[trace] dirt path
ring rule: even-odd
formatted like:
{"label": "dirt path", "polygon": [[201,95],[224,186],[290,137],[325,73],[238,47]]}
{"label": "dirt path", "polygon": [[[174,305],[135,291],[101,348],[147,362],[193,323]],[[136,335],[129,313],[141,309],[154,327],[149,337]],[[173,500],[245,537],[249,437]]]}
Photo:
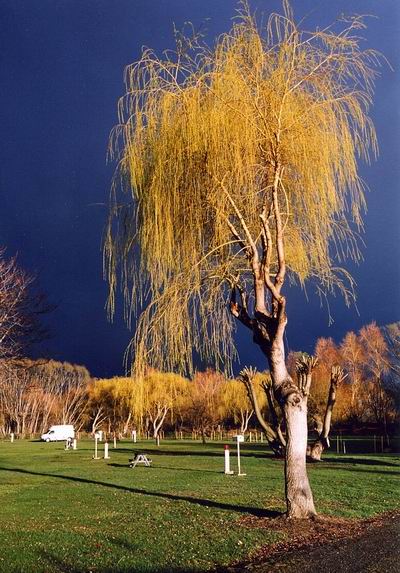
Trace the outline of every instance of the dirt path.
{"label": "dirt path", "polygon": [[348,522],[348,529],[344,520],[341,528],[339,521],[333,524],[327,520],[325,525],[312,526],[299,532],[290,525],[286,530],[292,539],[271,549],[267,548],[264,557],[262,551],[256,562],[227,569],[227,573],[366,573],[400,573],[400,516],[397,512],[377,519],[360,521],[357,528]]}

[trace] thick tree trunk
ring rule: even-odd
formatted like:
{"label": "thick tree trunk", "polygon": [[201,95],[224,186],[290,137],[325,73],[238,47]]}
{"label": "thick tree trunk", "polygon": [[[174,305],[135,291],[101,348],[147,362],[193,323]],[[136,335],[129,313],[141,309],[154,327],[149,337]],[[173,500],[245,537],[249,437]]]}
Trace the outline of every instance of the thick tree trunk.
{"label": "thick tree trunk", "polygon": [[[250,318],[247,312],[246,300],[241,308],[236,302],[234,291],[231,301],[231,313],[253,331],[253,340],[260,348],[268,360],[271,376],[274,395],[284,414],[287,435],[285,457],[285,478],[287,513],[288,518],[307,519],[316,515],[313,498],[306,470],[306,458],[308,429],[307,424],[307,401],[311,379],[311,373],[315,363],[314,359],[310,359],[304,363],[298,385],[294,383],[287,370],[285,362],[284,334],[287,321],[285,310],[285,298],[280,296],[280,290],[272,284],[267,274],[264,275],[274,299],[272,304],[273,316],[269,315],[266,311],[261,309],[261,304],[256,298],[256,307],[254,318]],[[251,384],[248,384],[248,392],[257,416],[257,402],[254,398]],[[280,285],[284,279],[279,272],[274,283]],[[265,234],[269,231],[265,220]],[[285,266],[282,258],[281,263],[281,270]]]}
{"label": "thick tree trunk", "polygon": [[316,515],[312,494],[306,470],[306,456],[308,431],[307,426],[307,398],[303,397],[297,404],[291,400],[285,404],[284,409],[286,423],[287,435],[285,466],[285,472],[287,511],[287,517],[292,518],[309,518]]}
{"label": "thick tree trunk", "polygon": [[293,381],[286,368],[283,338],[278,335],[271,346],[270,353],[267,347],[267,356],[270,366],[271,376],[275,395],[284,413],[286,429],[285,478],[287,513],[287,518],[307,519],[316,515],[312,493],[309,483],[306,467],[307,440],[308,436],[307,411],[307,404],[311,378],[312,365],[299,371],[298,384]]}

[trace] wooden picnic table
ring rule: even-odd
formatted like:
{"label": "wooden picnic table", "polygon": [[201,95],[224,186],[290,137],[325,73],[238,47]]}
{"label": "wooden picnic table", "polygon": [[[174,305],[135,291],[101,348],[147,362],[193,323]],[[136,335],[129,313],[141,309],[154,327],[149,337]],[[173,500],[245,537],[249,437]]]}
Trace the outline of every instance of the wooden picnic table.
{"label": "wooden picnic table", "polygon": [[133,468],[137,466],[135,465],[142,464],[146,467],[150,467],[152,462],[152,460],[144,453],[139,453],[141,454],[136,454],[134,458],[129,460],[130,462],[129,467]]}

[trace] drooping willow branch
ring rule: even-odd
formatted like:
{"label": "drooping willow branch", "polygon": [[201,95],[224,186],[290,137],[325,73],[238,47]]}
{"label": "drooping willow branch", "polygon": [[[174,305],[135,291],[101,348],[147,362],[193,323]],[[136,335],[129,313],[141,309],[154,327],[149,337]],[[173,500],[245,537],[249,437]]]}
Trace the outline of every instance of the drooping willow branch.
{"label": "drooping willow branch", "polygon": [[[177,33],[177,50],[160,57],[146,49],[140,60],[125,69],[126,92],[118,105],[119,121],[110,138],[110,152],[118,160],[110,202],[110,214],[104,244],[104,267],[110,287],[109,306],[111,314],[115,311],[116,289],[120,285],[126,304],[126,318],[141,316],[130,353],[137,371],[149,364],[164,370],[192,370],[194,352],[229,372],[236,354],[233,334],[235,317],[254,330],[254,320],[264,319],[263,327],[282,338],[287,318],[283,286],[288,277],[302,285],[312,279],[323,294],[338,290],[350,302],[353,286],[350,275],[336,264],[348,256],[358,261],[357,228],[361,228],[365,204],[362,183],[358,175],[357,159],[377,152],[375,132],[368,114],[379,56],[375,51],[362,49],[358,35],[365,26],[360,16],[319,31],[303,31],[297,26],[288,2],[284,2],[283,14],[272,14],[265,27],[260,26],[244,4],[229,33],[221,35],[212,49],[202,43],[199,34],[187,39]],[[238,277],[227,293],[227,277]],[[246,292],[246,305],[240,290]]]}

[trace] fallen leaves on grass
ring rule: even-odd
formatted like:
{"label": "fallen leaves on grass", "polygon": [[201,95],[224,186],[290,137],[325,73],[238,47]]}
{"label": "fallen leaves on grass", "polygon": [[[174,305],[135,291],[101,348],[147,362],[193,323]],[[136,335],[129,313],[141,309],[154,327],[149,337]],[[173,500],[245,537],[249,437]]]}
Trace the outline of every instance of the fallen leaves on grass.
{"label": "fallen leaves on grass", "polygon": [[282,517],[276,518],[257,517],[248,515],[241,518],[239,522],[243,527],[273,530],[285,536],[284,540],[263,547],[252,555],[252,563],[261,562],[289,551],[315,547],[319,545],[332,543],[341,539],[357,538],[365,533],[371,528],[379,528],[393,520],[400,519],[400,510],[394,510],[364,519],[353,519],[328,516],[318,516],[314,519],[304,520],[293,520]]}

